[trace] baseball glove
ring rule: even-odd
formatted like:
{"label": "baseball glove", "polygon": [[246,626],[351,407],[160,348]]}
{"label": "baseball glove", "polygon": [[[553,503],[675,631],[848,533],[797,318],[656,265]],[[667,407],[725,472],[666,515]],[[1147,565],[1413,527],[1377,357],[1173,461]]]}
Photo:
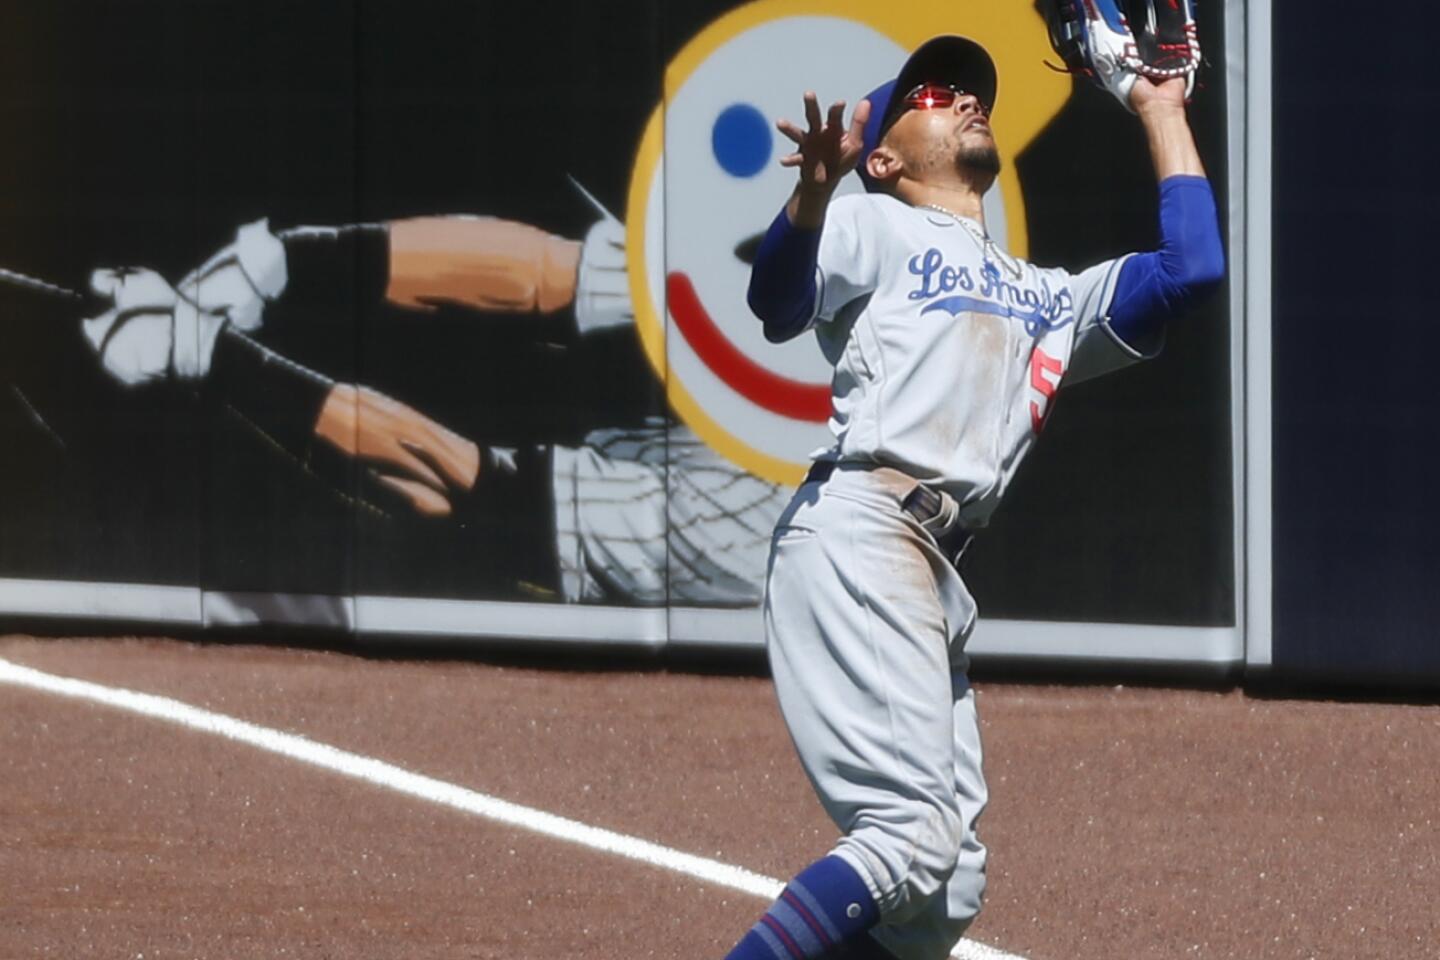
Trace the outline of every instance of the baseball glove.
{"label": "baseball glove", "polygon": [[1143,76],[1159,81],[1183,76],[1187,79],[1186,96],[1191,97],[1201,55],[1194,15],[1194,0],[1037,0],[1037,6],[1046,20],[1052,46],[1065,63],[1068,72],[1083,75],[1113,94],[1131,112],[1130,95],[1137,77]]}

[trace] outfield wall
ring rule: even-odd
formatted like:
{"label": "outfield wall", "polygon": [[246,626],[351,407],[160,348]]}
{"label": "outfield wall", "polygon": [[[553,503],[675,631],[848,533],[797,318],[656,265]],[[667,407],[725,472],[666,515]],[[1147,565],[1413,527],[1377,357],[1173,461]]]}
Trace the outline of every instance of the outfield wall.
{"label": "outfield wall", "polygon": [[[1073,270],[1156,242],[1156,199],[1140,126],[1103,93],[1053,71],[1043,22],[1027,4],[806,2],[520,5],[375,2],[147,2],[103,7],[72,0],[18,13],[3,39],[11,149],[0,178],[0,287],[8,330],[0,352],[0,440],[9,452],[0,490],[0,617],[164,626],[300,625],[382,638],[432,637],[756,648],[768,533],[812,450],[826,442],[827,367],[812,342],[766,345],[743,302],[749,252],[790,189],[773,117],[798,114],[804,89],[854,102],[893,73],[908,50],[935,32],[967,32],[991,49],[1002,77],[994,124],[1007,166],[986,201],[987,226],[1012,253]],[[1232,266],[1228,288],[1172,326],[1160,359],[1060,391],[1036,448],[964,570],[985,615],[971,646],[978,658],[1154,664],[1214,675],[1303,664],[1312,625],[1293,616],[1293,587],[1269,578],[1270,456],[1284,485],[1288,460],[1313,455],[1268,439],[1270,305],[1267,5],[1203,4],[1200,26],[1209,59],[1190,114],[1220,204]],[[138,269],[192,294],[201,308],[152,322],[89,291],[96,269],[108,290],[149,277]],[[1277,290],[1294,280],[1277,260]]]}

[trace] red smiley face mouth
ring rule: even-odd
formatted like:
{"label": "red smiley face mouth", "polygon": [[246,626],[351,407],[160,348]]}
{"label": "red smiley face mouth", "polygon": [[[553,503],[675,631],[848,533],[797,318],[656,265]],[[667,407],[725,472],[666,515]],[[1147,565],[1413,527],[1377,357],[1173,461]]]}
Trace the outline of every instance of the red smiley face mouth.
{"label": "red smiley face mouth", "polygon": [[829,386],[806,383],[778,375],[757,364],[732,344],[710,316],[701,302],[689,277],[684,272],[674,271],[667,275],[666,289],[668,310],[685,341],[705,366],[735,392],[756,405],[773,413],[796,420],[822,423],[829,419],[831,411],[831,391]]}

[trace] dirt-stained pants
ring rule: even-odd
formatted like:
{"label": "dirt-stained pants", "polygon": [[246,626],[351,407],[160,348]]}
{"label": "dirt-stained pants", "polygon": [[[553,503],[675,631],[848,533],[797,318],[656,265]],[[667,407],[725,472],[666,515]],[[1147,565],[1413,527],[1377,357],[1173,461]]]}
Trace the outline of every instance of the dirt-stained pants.
{"label": "dirt-stained pants", "polygon": [[845,834],[833,852],[858,870],[876,899],[883,919],[872,935],[901,960],[938,960],[948,954],[981,908],[986,854],[975,827],[987,799],[974,697],[965,676],[964,640],[973,626],[975,606],[956,570],[941,556],[930,536],[899,505],[914,483],[895,471],[840,468],[824,483],[805,483],[796,494],[776,527],[768,569],[764,610],[768,651],[781,709],[805,769],[828,813]]}

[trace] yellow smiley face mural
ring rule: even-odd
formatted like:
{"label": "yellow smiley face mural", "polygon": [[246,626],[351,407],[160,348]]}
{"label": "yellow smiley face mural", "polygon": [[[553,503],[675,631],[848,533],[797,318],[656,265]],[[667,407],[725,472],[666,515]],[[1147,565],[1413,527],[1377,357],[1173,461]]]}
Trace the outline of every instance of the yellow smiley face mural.
{"label": "yellow smiley face mural", "polygon": [[[738,8],[711,23],[675,56],[664,76],[664,101],[651,115],[634,163],[627,202],[628,271],[640,337],[674,411],[713,449],[748,471],[782,484],[799,481],[813,451],[829,445],[830,366],[808,336],[782,345],[769,344],[744,300],[754,246],[793,189],[796,173],[777,164],[791,144],[774,129],[775,118],[801,118],[803,92],[814,89],[824,105],[843,98],[850,106],[896,74],[910,51],[938,33],[964,34],[986,46],[997,66],[999,82],[993,129],[1007,164],[985,201],[986,222],[998,243],[1022,258],[1028,250],[1024,202],[1012,160],[1056,116],[1071,92],[1070,78],[1043,65],[1052,55],[1043,21],[1028,3],[999,3],[988,0],[878,4],[870,0],[762,0]],[[840,192],[861,191],[858,178],[850,176]]]}

